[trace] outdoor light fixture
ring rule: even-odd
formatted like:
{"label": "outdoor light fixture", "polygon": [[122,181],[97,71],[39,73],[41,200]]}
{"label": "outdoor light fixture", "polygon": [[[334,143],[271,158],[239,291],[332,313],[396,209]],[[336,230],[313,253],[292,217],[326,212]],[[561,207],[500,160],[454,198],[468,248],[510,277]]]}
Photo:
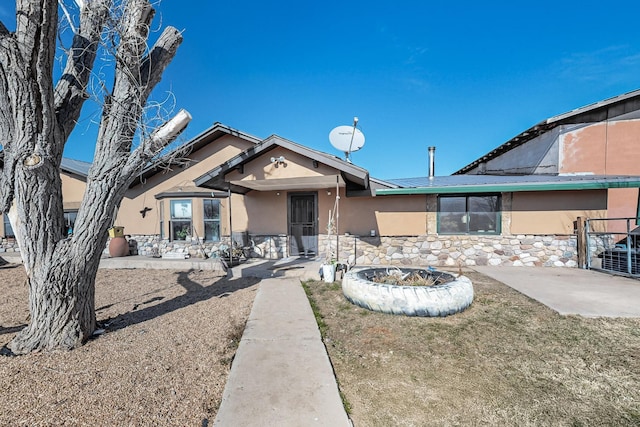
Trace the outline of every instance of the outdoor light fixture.
{"label": "outdoor light fixture", "polygon": [[286,167],[286,165],[285,161],[288,160],[283,157],[285,156],[282,156],[278,157],[272,157],[271,159],[271,163],[276,167],[277,167],[281,165],[285,165]]}

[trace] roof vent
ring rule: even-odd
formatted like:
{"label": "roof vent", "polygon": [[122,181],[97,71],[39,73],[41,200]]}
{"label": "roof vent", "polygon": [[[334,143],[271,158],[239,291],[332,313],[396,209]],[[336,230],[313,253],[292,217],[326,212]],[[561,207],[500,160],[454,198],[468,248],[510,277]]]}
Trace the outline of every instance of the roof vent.
{"label": "roof vent", "polygon": [[429,179],[433,179],[435,175],[435,151],[436,147],[434,146],[430,146],[429,148],[428,146],[429,162],[429,168],[428,173]]}

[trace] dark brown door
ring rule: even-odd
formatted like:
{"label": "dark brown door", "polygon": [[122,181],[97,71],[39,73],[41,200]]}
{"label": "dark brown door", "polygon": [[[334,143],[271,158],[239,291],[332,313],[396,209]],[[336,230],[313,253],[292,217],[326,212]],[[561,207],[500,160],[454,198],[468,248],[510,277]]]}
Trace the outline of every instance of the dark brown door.
{"label": "dark brown door", "polygon": [[293,256],[316,256],[318,240],[317,235],[317,193],[289,193],[289,231],[290,253]]}

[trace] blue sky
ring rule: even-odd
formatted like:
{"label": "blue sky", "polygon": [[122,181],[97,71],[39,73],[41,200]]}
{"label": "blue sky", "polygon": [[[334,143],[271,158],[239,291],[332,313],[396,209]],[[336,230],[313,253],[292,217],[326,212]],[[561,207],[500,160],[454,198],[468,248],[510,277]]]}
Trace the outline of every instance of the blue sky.
{"label": "blue sky", "polygon": [[[427,174],[427,146],[436,145],[436,175],[448,175],[546,118],[613,96],[640,88],[640,33],[637,28],[638,2],[625,0],[610,4],[592,1],[483,2],[365,1],[285,2],[241,1],[190,2],[165,0],[159,5],[157,21],[184,30],[184,41],[155,95],[162,99],[169,90],[174,93],[177,108],[185,108],[194,116],[185,137],[194,137],[217,121],[262,138],[275,134],[309,147],[341,156],[330,144],[327,136],[334,126],[351,124],[354,116],[359,116],[359,127],[367,139],[364,148],[351,156],[354,163],[368,169],[373,177],[392,178],[423,176]],[[69,141],[65,156],[90,161],[93,155],[93,137],[85,118]],[[7,24],[10,8],[0,3],[0,18]]]}

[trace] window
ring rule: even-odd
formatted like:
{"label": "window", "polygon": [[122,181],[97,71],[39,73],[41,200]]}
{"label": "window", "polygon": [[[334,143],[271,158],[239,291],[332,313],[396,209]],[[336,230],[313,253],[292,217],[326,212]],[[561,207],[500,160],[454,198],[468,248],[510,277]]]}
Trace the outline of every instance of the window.
{"label": "window", "polygon": [[500,204],[501,200],[499,195],[475,195],[473,196],[440,196],[438,200],[438,232],[442,234],[500,234]]}
{"label": "window", "polygon": [[161,240],[165,238],[164,231],[164,203],[163,201],[159,201],[159,212],[160,222],[159,227],[160,233],[160,238]]}
{"label": "window", "polygon": [[4,230],[4,236],[13,238],[15,235],[9,220],[8,216],[5,214],[4,216],[3,214]]}
{"label": "window", "polygon": [[204,231],[205,229],[204,238],[208,241],[220,241],[220,201],[211,199],[203,199],[204,215],[203,214],[204,221]]}
{"label": "window", "polygon": [[74,230],[75,223],[77,216],[77,211],[65,211],[64,214],[64,218],[63,233],[66,235],[72,235]]}
{"label": "window", "polygon": [[192,204],[191,200],[171,200],[171,211],[170,234],[172,240],[185,240],[188,235],[191,235],[192,223]]}

